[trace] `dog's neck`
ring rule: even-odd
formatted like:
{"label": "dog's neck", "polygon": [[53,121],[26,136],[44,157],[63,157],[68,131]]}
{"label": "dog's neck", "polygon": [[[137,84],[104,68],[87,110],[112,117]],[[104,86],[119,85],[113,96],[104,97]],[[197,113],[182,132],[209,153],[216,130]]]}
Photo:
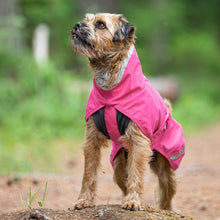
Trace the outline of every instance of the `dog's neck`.
{"label": "dog's neck", "polygon": [[118,52],[114,54],[111,54],[111,56],[107,56],[99,58],[94,59],[90,59],[90,66],[92,70],[94,73],[95,80],[97,85],[104,90],[110,90],[117,86],[120,82],[122,78],[125,69],[130,58],[132,54],[134,45],[131,45],[126,52],[118,54]]}

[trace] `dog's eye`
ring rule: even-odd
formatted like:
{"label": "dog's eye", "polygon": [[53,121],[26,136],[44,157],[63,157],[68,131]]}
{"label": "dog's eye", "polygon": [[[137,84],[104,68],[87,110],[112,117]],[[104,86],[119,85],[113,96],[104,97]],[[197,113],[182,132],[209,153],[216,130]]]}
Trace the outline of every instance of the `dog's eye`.
{"label": "dog's eye", "polygon": [[99,29],[105,29],[106,27],[104,23],[102,22],[97,22],[95,26]]}

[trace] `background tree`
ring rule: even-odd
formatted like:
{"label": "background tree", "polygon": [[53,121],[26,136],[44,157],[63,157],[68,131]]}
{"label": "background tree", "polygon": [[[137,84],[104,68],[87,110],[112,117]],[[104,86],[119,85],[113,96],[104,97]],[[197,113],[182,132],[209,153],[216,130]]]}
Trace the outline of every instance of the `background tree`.
{"label": "background tree", "polygon": [[119,11],[119,1],[115,0],[110,0],[112,1],[106,0],[95,0],[91,1],[89,0],[85,0],[83,1],[78,1],[78,12],[81,16],[85,14],[86,13],[92,13],[103,12],[114,13],[118,13]]}
{"label": "background tree", "polygon": [[6,48],[11,51],[15,52],[16,51],[20,51],[23,46],[21,31],[22,23],[22,19],[20,15],[20,6],[18,1],[16,0],[11,0],[7,1],[3,0],[0,0],[0,30],[1,28],[0,36],[0,40],[4,43],[0,46]]}

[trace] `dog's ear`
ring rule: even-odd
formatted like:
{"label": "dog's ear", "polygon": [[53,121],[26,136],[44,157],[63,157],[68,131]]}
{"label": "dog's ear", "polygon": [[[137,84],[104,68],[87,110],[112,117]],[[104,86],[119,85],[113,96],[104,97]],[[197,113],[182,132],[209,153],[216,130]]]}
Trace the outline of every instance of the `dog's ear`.
{"label": "dog's ear", "polygon": [[135,28],[134,26],[122,18],[120,18],[121,22],[121,27],[115,31],[114,36],[112,40],[114,42],[120,42],[127,39],[130,40],[132,40],[134,38]]}

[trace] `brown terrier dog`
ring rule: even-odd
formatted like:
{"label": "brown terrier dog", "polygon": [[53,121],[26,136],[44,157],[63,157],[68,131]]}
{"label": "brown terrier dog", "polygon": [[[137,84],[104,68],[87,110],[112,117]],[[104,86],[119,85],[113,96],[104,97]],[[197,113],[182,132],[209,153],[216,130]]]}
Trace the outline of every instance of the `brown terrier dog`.
{"label": "brown terrier dog", "polygon": [[[103,13],[104,14],[87,14],[85,20],[76,24],[70,34],[73,49],[77,52],[88,57],[90,62],[90,66],[94,74],[94,89],[97,89],[91,93],[86,115],[86,139],[84,143],[84,154],[85,160],[84,169],[84,173],[80,195],[74,206],[77,209],[94,206],[94,200],[96,192],[97,172],[100,162],[100,151],[102,147],[108,147],[108,139],[111,138],[116,149],[113,153],[115,154],[111,161],[114,169],[114,179],[123,192],[124,196],[122,204],[122,208],[133,210],[140,210],[142,198],[144,190],[144,174],[147,161],[148,161],[153,172],[158,176],[160,191],[159,207],[162,209],[172,210],[171,200],[176,192],[176,183],[174,171],[177,167],[170,164],[176,161],[180,162],[184,153],[184,144],[182,140],[180,151],[174,151],[167,157],[153,147],[154,135],[158,137],[165,130],[172,129],[174,123],[169,113],[164,114],[163,126],[161,130],[158,122],[162,116],[158,114],[155,120],[152,132],[145,132],[140,123],[134,119],[135,117],[133,113],[127,114],[117,109],[117,103],[113,104],[109,107],[109,100],[116,100],[121,94],[125,98],[117,102],[123,103],[127,99],[131,100],[138,96],[141,99],[145,99],[142,95],[137,94],[139,89],[129,90],[134,87],[137,80],[145,82],[145,78],[141,79],[137,76],[128,82],[130,83],[126,88],[122,88],[123,82],[129,77],[125,76],[125,68],[132,56],[137,59],[135,48],[134,50],[135,27],[129,23],[120,15]],[[152,104],[149,108],[151,112],[159,112],[161,108],[168,109],[157,96],[158,101],[155,110]],[[168,139],[178,142],[181,138],[176,135]],[[115,117],[108,119],[106,115],[110,115],[113,108],[113,115],[117,115],[117,122]],[[133,68],[139,68],[139,63],[129,64]],[[120,138],[113,139],[118,130],[120,130]],[[149,88],[158,96],[147,81],[147,90]],[[111,130],[111,124],[117,123],[115,127]],[[125,107],[130,105],[131,101],[127,101]],[[115,92],[119,87],[120,91],[116,94]],[[132,78],[135,73],[130,72]],[[136,109],[138,104],[134,104]],[[168,124],[169,119],[172,123]],[[139,114],[145,114],[145,111]],[[141,106],[145,101],[140,103]],[[117,97],[113,97],[115,93]],[[101,101],[97,101],[100,97]],[[146,103],[150,102],[146,99]],[[148,99],[151,100],[151,95]],[[148,114],[146,108],[146,115]],[[91,111],[92,106],[94,107]]]}

